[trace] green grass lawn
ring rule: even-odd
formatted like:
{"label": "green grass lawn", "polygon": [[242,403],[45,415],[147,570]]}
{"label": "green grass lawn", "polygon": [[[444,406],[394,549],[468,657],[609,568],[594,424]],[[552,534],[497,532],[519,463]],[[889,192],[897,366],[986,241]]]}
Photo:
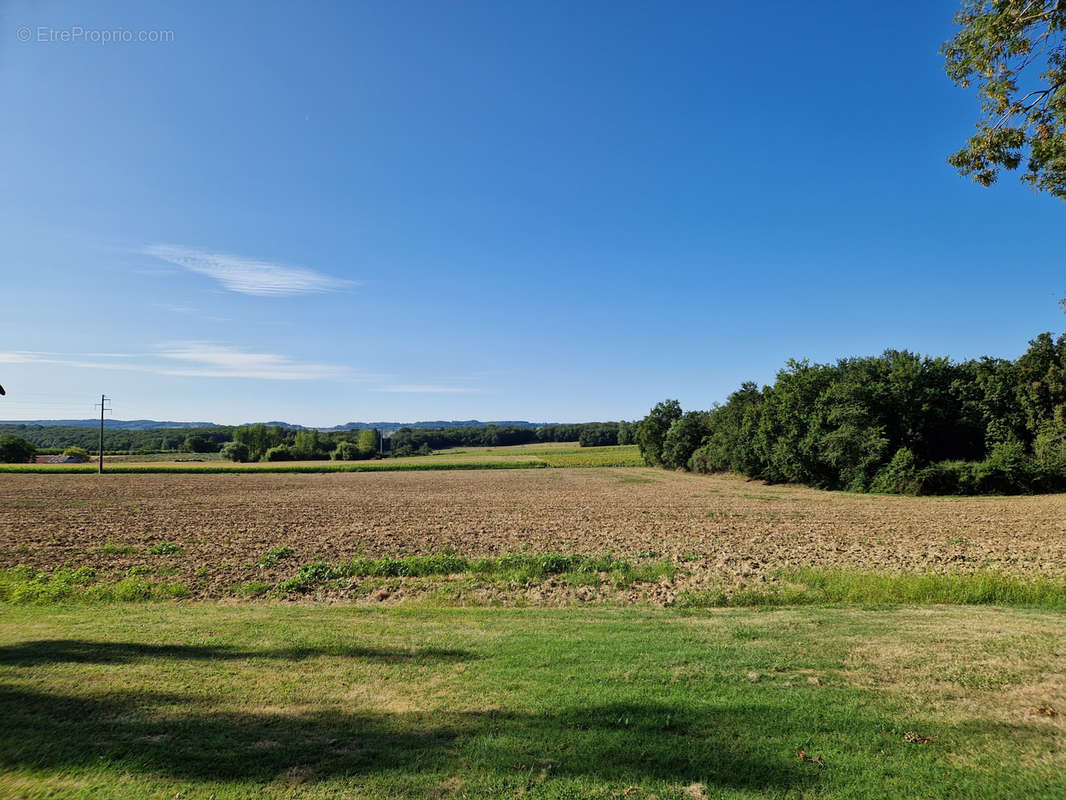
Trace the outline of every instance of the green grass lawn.
{"label": "green grass lawn", "polygon": [[645,609],[447,609],[411,606],[387,610],[346,606],[171,604],[0,607],[0,797],[125,798],[460,797],[607,798],[1060,798],[1066,796],[1066,754],[1063,719],[1041,709],[1063,706],[1066,618],[1058,612],[995,608],[803,608],[682,611]]}

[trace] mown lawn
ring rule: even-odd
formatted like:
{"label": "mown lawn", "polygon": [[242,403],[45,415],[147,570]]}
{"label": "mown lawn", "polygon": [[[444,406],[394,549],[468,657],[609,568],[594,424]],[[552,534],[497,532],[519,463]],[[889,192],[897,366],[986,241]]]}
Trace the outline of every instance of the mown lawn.
{"label": "mown lawn", "polygon": [[1060,798],[1066,796],[1066,751],[1063,720],[1064,692],[1066,616],[1057,612],[990,608],[704,610],[355,608],[350,606],[170,604],[0,608],[0,796],[85,798],[498,797],[575,798]]}

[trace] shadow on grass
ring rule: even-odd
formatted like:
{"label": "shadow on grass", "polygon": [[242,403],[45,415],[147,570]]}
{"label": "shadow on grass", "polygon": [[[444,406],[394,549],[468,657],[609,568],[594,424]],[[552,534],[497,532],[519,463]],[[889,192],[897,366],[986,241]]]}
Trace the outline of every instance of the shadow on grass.
{"label": "shadow on grass", "polygon": [[813,786],[821,775],[815,766],[798,762],[783,737],[796,736],[798,723],[780,708],[764,705],[696,711],[655,703],[598,705],[538,713],[511,711],[399,713],[362,713],[333,709],[302,713],[222,713],[205,706],[202,698],[160,693],[111,693],[96,697],[44,693],[31,689],[0,685],[0,713],[5,722],[0,737],[0,768],[67,771],[104,766],[118,774],[141,774],[181,780],[263,783],[299,773],[302,781],[342,779],[430,782],[442,775],[472,774],[505,784],[520,785],[531,776],[589,779],[625,784],[658,779],[680,784],[702,781],[711,786],[782,791]]}
{"label": "shadow on grass", "polygon": [[244,659],[273,659],[293,661],[320,656],[344,657],[390,664],[426,661],[457,662],[477,659],[475,654],[461,650],[434,648],[395,649],[341,645],[318,647],[296,647],[259,650],[220,645],[177,645],[77,640],[38,640],[0,647],[0,665],[23,667],[65,663],[102,664],[126,664],[155,659],[204,661]]}

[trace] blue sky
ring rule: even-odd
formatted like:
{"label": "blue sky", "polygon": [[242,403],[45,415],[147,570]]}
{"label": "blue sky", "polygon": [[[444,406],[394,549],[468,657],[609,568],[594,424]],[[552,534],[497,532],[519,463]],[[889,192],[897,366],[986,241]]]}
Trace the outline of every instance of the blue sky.
{"label": "blue sky", "polygon": [[85,4],[11,0],[0,7],[0,87],[7,112],[0,130],[0,273],[5,303],[0,325],[0,419],[88,417],[101,391],[114,398],[115,417],[241,422],[272,419],[324,426],[352,420],[513,419],[568,421],[641,417],[660,398],[677,397],[685,408],[708,408],[746,380],[768,382],[790,356],[821,361],[903,347],[935,355],[1016,357],[1036,332],[1064,329],[1063,203],[1028,191],[1011,175],[987,191],[958,176],[944,161],[977,122],[976,99],[947,81],[937,49],[951,33],[956,0],[916,0],[884,6],[850,2],[672,3],[587,2],[165,3],[146,0]]}

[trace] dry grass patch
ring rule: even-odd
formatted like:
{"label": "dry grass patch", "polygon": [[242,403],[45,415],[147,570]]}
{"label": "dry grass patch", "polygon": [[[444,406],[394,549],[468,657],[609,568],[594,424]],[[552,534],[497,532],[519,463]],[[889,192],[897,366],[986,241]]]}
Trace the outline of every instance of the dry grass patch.
{"label": "dry grass patch", "polygon": [[[984,736],[995,737],[1010,729],[1020,736],[1042,741],[1044,745],[1028,752],[1024,758],[1049,760],[1066,768],[1066,720],[1060,713],[1050,714],[1042,709],[1058,710],[1066,706],[1066,616],[988,609],[979,616],[960,609],[939,608],[935,610],[900,611],[892,617],[891,627],[848,648],[844,678],[854,685],[883,692],[906,705],[926,709],[930,717],[945,725],[984,731]],[[954,755],[962,763],[971,757],[963,750]]]}

